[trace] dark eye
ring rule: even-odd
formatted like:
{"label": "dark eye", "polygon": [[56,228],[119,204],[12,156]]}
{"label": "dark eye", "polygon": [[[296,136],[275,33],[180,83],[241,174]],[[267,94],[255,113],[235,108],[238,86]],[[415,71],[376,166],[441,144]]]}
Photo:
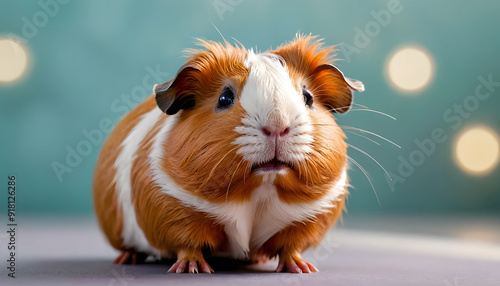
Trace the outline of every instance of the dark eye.
{"label": "dark eye", "polygon": [[235,97],[234,94],[234,93],[230,87],[225,87],[224,90],[220,96],[218,101],[217,108],[221,109],[225,109],[230,107],[234,102]]}
{"label": "dark eye", "polygon": [[312,107],[314,100],[314,98],[312,94],[305,88],[303,88],[302,91],[304,98],[305,103],[308,107]]}

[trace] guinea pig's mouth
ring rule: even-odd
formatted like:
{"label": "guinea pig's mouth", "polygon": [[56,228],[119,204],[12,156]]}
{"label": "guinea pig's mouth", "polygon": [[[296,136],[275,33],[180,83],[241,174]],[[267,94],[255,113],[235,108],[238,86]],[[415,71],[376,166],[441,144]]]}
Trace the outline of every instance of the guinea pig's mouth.
{"label": "guinea pig's mouth", "polygon": [[252,172],[257,170],[265,172],[268,172],[279,171],[285,168],[288,168],[293,169],[293,168],[292,164],[278,160],[276,157],[269,161],[268,161],[258,164],[254,164],[251,169]]}

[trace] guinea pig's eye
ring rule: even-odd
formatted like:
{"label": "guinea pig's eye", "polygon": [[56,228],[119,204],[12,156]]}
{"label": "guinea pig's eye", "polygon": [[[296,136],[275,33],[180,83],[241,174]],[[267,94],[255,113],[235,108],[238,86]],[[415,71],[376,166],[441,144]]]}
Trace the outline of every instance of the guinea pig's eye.
{"label": "guinea pig's eye", "polygon": [[312,107],[313,101],[314,103],[314,98],[310,91],[305,88],[302,89],[302,95],[303,93],[305,103],[308,107]]}
{"label": "guinea pig's eye", "polygon": [[225,87],[224,90],[220,96],[218,101],[217,108],[221,109],[225,109],[230,107],[234,102],[235,97],[234,94],[234,93],[230,87]]}

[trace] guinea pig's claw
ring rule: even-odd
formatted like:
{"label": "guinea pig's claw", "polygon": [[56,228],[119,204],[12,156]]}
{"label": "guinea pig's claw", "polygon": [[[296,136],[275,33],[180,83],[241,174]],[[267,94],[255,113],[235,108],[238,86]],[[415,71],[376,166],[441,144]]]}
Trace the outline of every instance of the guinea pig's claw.
{"label": "guinea pig's claw", "polygon": [[280,260],[279,264],[276,270],[276,272],[281,272],[285,270],[285,268],[288,272],[293,273],[304,273],[319,272],[319,271],[315,266],[308,262],[307,262],[300,257],[292,257],[292,258],[284,260]]}
{"label": "guinea pig's claw", "polygon": [[189,274],[190,273],[209,273],[209,274],[214,272],[206,262],[199,262],[195,260],[189,260],[189,264],[187,260],[180,260],[176,262],[175,262],[168,271],[168,273],[184,273],[187,266]]}
{"label": "guinea pig's claw", "polygon": [[202,263],[198,263],[200,264],[201,272],[204,273],[209,273],[209,274],[214,272],[214,270],[207,264],[209,263],[204,262],[200,262]]}
{"label": "guinea pig's claw", "polygon": [[129,263],[128,263],[131,259],[132,254],[131,253],[127,251],[123,251],[113,262],[113,264],[131,264]]}
{"label": "guinea pig's claw", "polygon": [[189,263],[189,273],[199,273],[198,270],[198,266],[196,261],[191,260]]}
{"label": "guinea pig's claw", "polygon": [[147,257],[147,255],[143,253],[139,253],[130,251],[123,251],[113,262],[113,264],[139,264],[144,263]]}

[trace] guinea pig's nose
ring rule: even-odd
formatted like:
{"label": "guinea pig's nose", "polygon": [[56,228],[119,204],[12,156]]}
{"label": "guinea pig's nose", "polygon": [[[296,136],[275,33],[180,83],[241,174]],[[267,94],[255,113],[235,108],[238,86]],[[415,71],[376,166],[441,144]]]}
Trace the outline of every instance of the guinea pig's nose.
{"label": "guinea pig's nose", "polygon": [[289,127],[273,127],[265,126],[267,127],[262,127],[262,131],[265,136],[270,137],[277,137],[278,134],[280,138],[288,134],[290,130]]}

